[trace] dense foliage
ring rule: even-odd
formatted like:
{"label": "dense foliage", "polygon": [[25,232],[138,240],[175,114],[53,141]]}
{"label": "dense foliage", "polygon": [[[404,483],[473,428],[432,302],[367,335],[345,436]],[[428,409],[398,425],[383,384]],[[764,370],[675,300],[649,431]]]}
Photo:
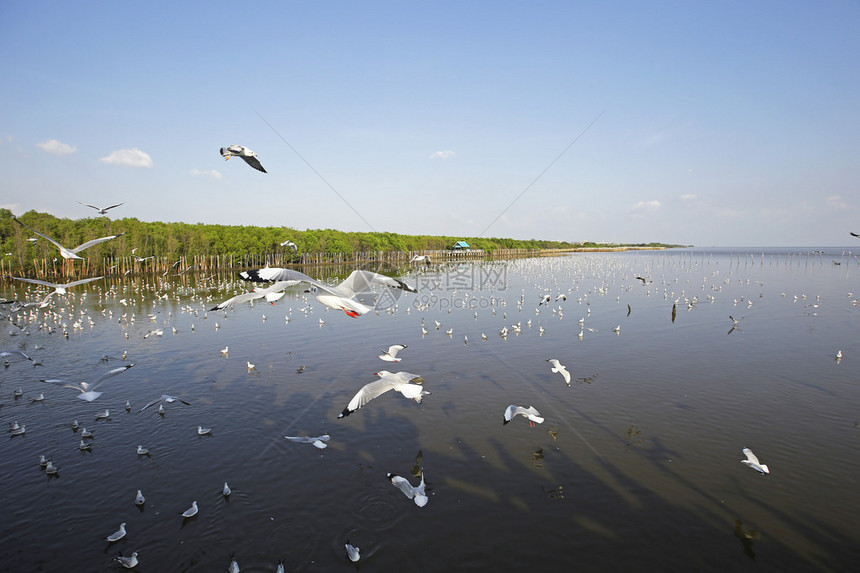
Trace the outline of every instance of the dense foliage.
{"label": "dense foliage", "polygon": [[[46,213],[28,211],[18,219],[71,249],[92,238],[118,234],[123,236],[88,249],[82,255],[86,257],[129,257],[134,249],[137,256],[152,256],[173,259],[185,256],[231,255],[241,257],[285,251],[279,244],[288,240],[296,244],[300,253],[324,252],[329,253],[340,252],[350,255],[359,252],[382,251],[419,251],[448,249],[457,241],[466,241],[471,248],[492,251],[498,249],[564,249],[578,247],[598,247],[598,244],[498,238],[407,235],[385,232],[346,232],[330,229],[300,231],[286,227],[267,227],[151,222],[144,222],[134,218],[113,219],[97,217],[74,220],[58,218]],[[17,257],[22,261],[57,257],[57,249],[42,238],[34,242],[26,240],[37,236],[13,221],[13,215],[8,209],[0,209],[0,244],[4,256]]]}

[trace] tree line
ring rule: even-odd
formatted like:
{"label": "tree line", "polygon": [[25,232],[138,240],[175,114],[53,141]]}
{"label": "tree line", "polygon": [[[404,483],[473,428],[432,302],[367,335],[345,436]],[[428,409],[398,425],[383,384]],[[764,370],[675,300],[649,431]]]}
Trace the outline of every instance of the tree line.
{"label": "tree line", "polygon": [[[31,210],[22,215],[19,220],[69,248],[73,248],[91,239],[112,235],[123,235],[118,238],[92,247],[80,254],[86,258],[106,257],[115,258],[135,256],[144,257],[153,256],[173,259],[198,256],[233,256],[237,258],[289,251],[292,247],[280,245],[287,240],[293,242],[300,253],[343,253],[348,256],[355,252],[384,251],[398,251],[407,252],[450,249],[456,241],[466,241],[472,248],[491,252],[498,249],[566,249],[600,246],[594,243],[577,243],[547,240],[449,236],[409,235],[387,232],[347,232],[330,229],[299,230],[286,227],[268,227],[172,222],[146,222],[133,218],[111,219],[107,217],[94,217],[73,220]],[[25,270],[35,259],[50,260],[59,255],[55,247],[15,222],[11,210],[0,208],[0,249],[3,257],[15,257]]]}

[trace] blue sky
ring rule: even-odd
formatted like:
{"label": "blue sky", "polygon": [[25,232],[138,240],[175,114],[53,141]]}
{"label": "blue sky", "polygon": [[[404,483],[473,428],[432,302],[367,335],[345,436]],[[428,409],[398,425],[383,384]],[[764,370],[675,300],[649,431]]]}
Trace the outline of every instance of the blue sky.
{"label": "blue sky", "polygon": [[[327,0],[314,2],[79,2],[73,3],[7,2],[0,4],[0,205],[18,214],[34,209],[73,219],[96,214],[75,201],[101,205],[125,202],[111,214],[148,221],[174,221],[430,234],[630,242],[661,241],[706,246],[853,245],[849,230],[860,231],[860,2],[790,2],[364,2]],[[225,163],[217,149],[235,143],[254,149],[269,174],[258,173],[236,158]]]}

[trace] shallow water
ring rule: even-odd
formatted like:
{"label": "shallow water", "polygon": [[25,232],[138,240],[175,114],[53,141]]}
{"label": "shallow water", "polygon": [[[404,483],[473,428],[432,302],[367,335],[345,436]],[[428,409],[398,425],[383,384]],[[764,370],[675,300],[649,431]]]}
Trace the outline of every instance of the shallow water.
{"label": "shallow water", "polygon": [[[231,278],[159,277],[85,285],[51,306],[66,311],[56,322],[39,311],[16,312],[0,334],[0,348],[25,350],[42,366],[12,357],[0,374],[0,420],[26,424],[26,435],[0,440],[1,570],[6,571],[110,571],[115,554],[140,552],[140,571],[225,571],[233,552],[243,571],[273,571],[281,558],[289,571],[590,570],[847,570],[860,559],[859,474],[860,418],[860,312],[849,293],[860,294],[860,264],[846,249],[726,249],[578,254],[564,257],[455,265],[408,271],[405,280],[420,290],[357,320],[324,307],[297,287],[278,302],[207,313],[214,304],[250,287]],[[344,419],[336,418],[353,394],[381,369],[419,373],[431,394],[419,405],[391,391]],[[39,378],[91,379],[125,362],[136,366],[101,385],[102,396],[90,404],[77,399],[75,390],[40,383]],[[411,477],[419,452],[430,498],[420,509],[385,480],[387,471]],[[503,426],[502,413],[508,404],[534,405],[546,420],[532,429],[522,417]],[[283,435],[332,435],[325,450],[286,441]],[[166,392],[191,402],[166,404],[166,415],[139,408]],[[748,445],[772,471],[765,477],[739,463]],[[94,432],[93,452],[79,452],[73,419]],[[378,360],[380,349],[396,342],[408,345],[398,365]],[[545,361],[558,358],[574,376],[569,388]],[[37,462],[46,453],[59,468],[59,477],[48,477]],[[360,563],[349,563],[343,546],[347,538],[362,550]],[[105,538],[126,521],[128,536],[109,546]],[[537,307],[543,293],[567,295],[567,300]],[[201,513],[184,523],[180,515],[196,499]],[[4,295],[24,296],[25,286],[6,283]],[[133,504],[137,488],[148,498],[143,511]],[[519,323],[522,331],[502,338],[498,330]],[[112,420],[96,422],[95,415],[108,407]],[[219,493],[225,480],[234,491],[227,500]],[[196,426],[212,427],[212,436],[197,436]],[[138,443],[152,450],[150,457],[135,454]],[[160,327],[164,336],[143,336]],[[40,391],[45,402],[30,403]]]}

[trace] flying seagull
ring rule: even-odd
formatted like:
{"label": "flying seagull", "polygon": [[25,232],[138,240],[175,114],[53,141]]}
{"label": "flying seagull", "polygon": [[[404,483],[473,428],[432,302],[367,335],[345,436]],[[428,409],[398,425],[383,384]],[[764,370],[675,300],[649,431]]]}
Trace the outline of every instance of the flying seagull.
{"label": "flying seagull", "polygon": [[326,442],[330,440],[330,435],[326,434],[316,437],[283,436],[287,439],[293,442],[300,443],[309,443],[313,445],[319,449],[325,449],[327,446]]}
{"label": "flying seagull", "polygon": [[850,235],[856,237],[860,237],[860,234],[852,232],[850,232]]}
{"label": "flying seagull", "polygon": [[294,280],[309,283],[326,293],[317,295],[317,300],[327,307],[343,311],[351,317],[356,318],[372,310],[372,308],[358,301],[355,297],[359,294],[370,290],[375,284],[411,292],[418,291],[399,280],[380,274],[364,270],[355,270],[342,282],[336,286],[331,286],[316,280],[296,270],[273,267],[265,267],[242,272],[238,274],[243,280],[257,282]]}
{"label": "flying seagull", "polygon": [[358,391],[338,417],[342,418],[349,415],[383,393],[393,390],[400,392],[405,397],[413,399],[420,404],[423,396],[429,394],[421,385],[410,383],[415,380],[421,380],[420,376],[407,372],[393,373],[383,370],[376,373],[380,379],[365,385]]}
{"label": "flying seagull", "polygon": [[79,204],[90,207],[98,211],[98,213],[102,215],[106,215],[108,210],[109,210],[122,205],[124,203],[121,203],[102,208],[94,205],[89,204],[85,204],[79,201],[77,201]]}
{"label": "flying seagull", "polygon": [[220,153],[227,161],[231,157],[236,156],[240,157],[249,165],[255,169],[264,173],[267,173],[257,158],[257,154],[244,146],[235,144],[220,149]]}
{"label": "flying seagull", "polygon": [[52,238],[39,232],[13,217],[13,220],[54,244],[60,251],[61,256],[65,259],[78,259],[82,261],[83,257],[77,255],[77,253],[97,244],[120,237],[126,233],[121,233],[117,235],[112,235],[88,241],[72,249],[68,249]]}
{"label": "flying seagull", "polygon": [[157,403],[164,401],[164,402],[171,403],[175,401],[179,401],[186,405],[190,405],[190,403],[178,397],[169,395],[162,395],[162,396],[148,403],[138,411],[141,412]]}
{"label": "flying seagull", "polygon": [[526,417],[529,421],[529,425],[533,426],[537,423],[541,423],[545,420],[540,415],[539,411],[532,406],[526,408],[521,406],[511,405],[506,408],[504,414],[503,425],[509,423],[515,416],[520,415]]}
{"label": "flying seagull", "polygon": [[425,492],[425,485],[424,476],[422,471],[419,485],[413,487],[406,478],[388,473],[386,476],[392,484],[401,490],[405,494],[407,498],[412,499],[418,507],[426,506],[428,499]]}
{"label": "flying seagull", "polygon": [[381,360],[395,362],[400,362],[403,358],[397,358],[398,352],[408,347],[402,344],[396,344],[391,346],[386,350],[382,350],[383,353],[378,356]]}
{"label": "flying seagull", "polygon": [[283,296],[282,290],[301,282],[297,280],[276,281],[273,285],[263,288],[256,288],[250,292],[240,294],[220,303],[211,309],[210,311],[223,309],[229,306],[262,298],[273,304]]}
{"label": "flying seagull", "polygon": [[134,366],[134,362],[126,365],[113,369],[104,374],[93,383],[81,382],[77,384],[69,384],[66,380],[58,379],[45,379],[39,380],[42,382],[59,385],[63,387],[78,390],[80,393],[77,398],[90,402],[95,400],[103,394],[94,390],[106,380],[125,371]]}
{"label": "flying seagull", "polygon": [[551,372],[556,373],[560,373],[569,387],[571,384],[571,377],[565,366],[560,363],[557,359],[547,359],[546,361],[552,365]]}
{"label": "flying seagull", "polygon": [[747,459],[740,461],[744,464],[748,466],[757,471],[763,475],[769,474],[769,470],[767,465],[761,464],[759,460],[755,454],[748,448],[744,447],[742,451],[745,455]]}
{"label": "flying seagull", "polygon": [[48,305],[49,299],[55,294],[65,295],[68,289],[75,286],[98,280],[104,278],[103,276],[99,276],[70,282],[71,283],[58,284],[40,280],[20,277],[12,277],[13,279],[54,288],[55,290],[47,295],[40,304],[40,307],[44,307]]}

